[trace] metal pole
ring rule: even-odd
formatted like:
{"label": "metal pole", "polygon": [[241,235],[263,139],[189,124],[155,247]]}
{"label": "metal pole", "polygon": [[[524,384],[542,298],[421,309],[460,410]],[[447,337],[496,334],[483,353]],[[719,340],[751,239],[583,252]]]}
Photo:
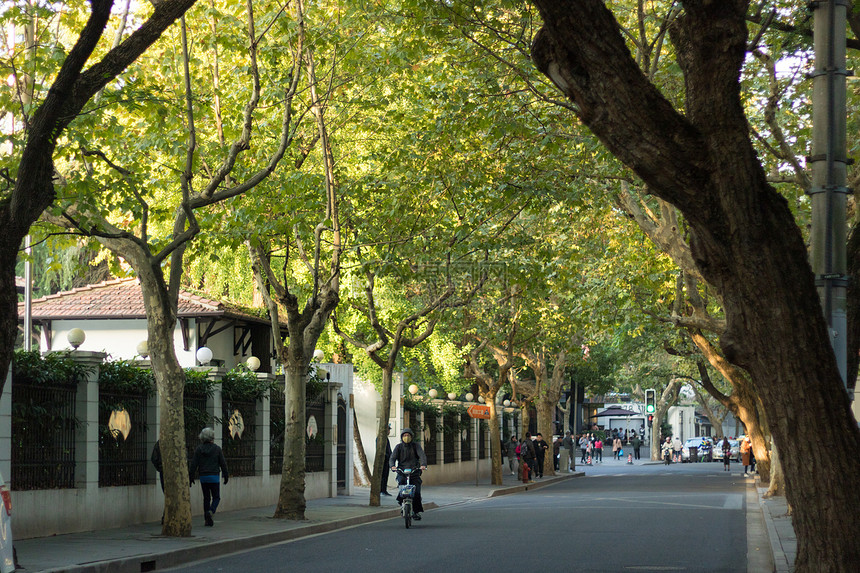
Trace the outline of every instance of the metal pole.
{"label": "metal pole", "polygon": [[812,185],[809,191],[812,199],[811,263],[840,374],[847,390],[847,321],[846,206],[847,196],[850,191],[846,185],[847,159],[846,144],[846,77],[849,73],[845,68],[846,34],[846,13],[850,3],[846,0],[811,1],[810,6],[814,11],[814,33],[815,67],[813,74],[813,134],[811,163]]}
{"label": "metal pole", "polygon": [[[573,394],[573,403],[572,408],[573,412],[573,416],[574,438],[577,434],[578,425],[577,422],[577,411],[578,389],[578,383],[574,381],[573,384],[574,393]],[[572,469],[575,471],[576,467],[576,443],[575,443],[571,453],[572,457],[571,464]]]}
{"label": "metal pole", "polygon": [[[474,421],[476,426],[475,439],[476,437],[475,443],[476,442],[473,449],[476,467],[475,481],[475,485],[478,486],[479,484],[479,449],[478,445],[481,437],[477,434],[481,431],[481,426],[480,419],[474,417]],[[491,442],[490,447],[490,458],[492,462],[494,446]]]}

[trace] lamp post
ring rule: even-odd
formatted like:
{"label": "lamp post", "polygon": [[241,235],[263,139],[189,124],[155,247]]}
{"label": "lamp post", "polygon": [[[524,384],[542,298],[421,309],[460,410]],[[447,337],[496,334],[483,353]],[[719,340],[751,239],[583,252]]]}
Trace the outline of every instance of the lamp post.
{"label": "lamp post", "polygon": [[136,352],[141,358],[146,359],[149,355],[148,344],[148,340],[144,340],[139,342],[136,348]]}

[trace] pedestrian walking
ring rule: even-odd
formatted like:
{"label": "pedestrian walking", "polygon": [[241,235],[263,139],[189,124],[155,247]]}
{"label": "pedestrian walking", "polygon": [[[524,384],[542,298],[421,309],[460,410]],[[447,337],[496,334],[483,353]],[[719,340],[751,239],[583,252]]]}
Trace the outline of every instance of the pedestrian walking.
{"label": "pedestrian walking", "polygon": [[530,433],[526,432],[525,436],[520,445],[520,455],[522,470],[522,478],[524,483],[529,483],[532,479],[534,472],[534,468],[536,456],[534,447]]}
{"label": "pedestrian walking", "polygon": [[723,460],[724,466],[724,471],[730,471],[731,445],[728,438],[724,437],[722,443]]}
{"label": "pedestrian walking", "polygon": [[746,477],[754,472],[754,457],[751,446],[751,441],[749,436],[745,436],[740,446],[740,450],[742,457],[742,462],[744,466],[744,471],[743,476]]}
{"label": "pedestrian walking", "polygon": [[569,472],[573,471],[574,464],[575,446],[574,440],[569,430],[565,431],[565,436],[562,441],[562,446],[567,450],[568,454],[568,464],[567,471]]}
{"label": "pedestrian walking", "polygon": [[680,463],[682,462],[682,451],[683,445],[679,437],[675,436],[672,442],[673,456],[673,462]]}
{"label": "pedestrian walking", "polygon": [[594,450],[595,460],[593,460],[597,463],[602,463],[603,443],[602,439],[598,436],[594,442]]}
{"label": "pedestrian walking", "polygon": [[622,442],[620,437],[617,434],[613,441],[613,456],[615,460],[620,460],[620,453],[622,449]]}
{"label": "pedestrian walking", "polygon": [[214,443],[215,434],[213,429],[207,427],[202,430],[199,436],[201,443],[195,450],[192,460],[189,473],[190,477],[190,485],[194,485],[194,477],[199,471],[199,478],[203,495],[203,502],[205,526],[214,526],[213,516],[221,500],[220,493],[219,474],[223,474],[223,483],[227,485],[229,477],[227,465],[221,448]]}
{"label": "pedestrian walking", "polygon": [[640,458],[640,448],[642,444],[642,440],[640,439],[638,435],[634,434],[632,439],[631,444],[633,448],[634,459],[639,460]]}
{"label": "pedestrian walking", "polygon": [[558,436],[553,442],[553,454],[554,470],[557,471],[559,470],[560,456],[560,452],[563,440],[561,436]]}
{"label": "pedestrian walking", "polygon": [[517,453],[519,442],[515,436],[511,436],[510,440],[506,444],[506,453],[508,460],[510,470],[512,476],[517,474],[519,462],[518,461],[518,453]]}
{"label": "pedestrian walking", "polygon": [[590,445],[590,441],[587,434],[580,435],[579,444],[581,451],[581,463],[586,465],[587,461],[588,450]]}

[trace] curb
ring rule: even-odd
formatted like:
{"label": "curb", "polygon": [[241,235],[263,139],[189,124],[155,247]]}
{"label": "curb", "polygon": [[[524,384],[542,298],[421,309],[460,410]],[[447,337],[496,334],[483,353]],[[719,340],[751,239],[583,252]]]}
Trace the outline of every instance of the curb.
{"label": "curb", "polygon": [[[400,509],[396,508],[343,519],[337,519],[293,528],[281,531],[225,540],[210,541],[199,546],[188,547],[154,553],[145,553],[122,559],[113,559],[66,567],[40,570],[40,573],[142,573],[161,570],[239,552],[364,524],[400,517]],[[501,488],[488,492],[487,498],[497,497],[539,489],[574,478],[584,476],[585,472],[576,472],[571,474],[550,477],[540,482]],[[434,502],[426,502],[425,510],[437,509],[459,503],[447,503],[440,505]]]}
{"label": "curb", "polygon": [[503,488],[491,491],[486,497],[491,498],[538,489],[577,477],[585,477],[585,472],[575,472],[567,475],[559,475],[548,478],[544,481]]}
{"label": "curb", "polygon": [[[198,547],[190,547],[155,553],[136,555],[128,558],[101,561],[83,565],[42,570],[38,573],[141,573],[160,570],[187,564],[200,560],[213,558],[318,534],[325,533],[357,525],[399,517],[400,508],[343,519],[333,520],[286,530],[227,540],[211,541]],[[435,509],[439,507],[436,503],[428,502],[424,509]]]}

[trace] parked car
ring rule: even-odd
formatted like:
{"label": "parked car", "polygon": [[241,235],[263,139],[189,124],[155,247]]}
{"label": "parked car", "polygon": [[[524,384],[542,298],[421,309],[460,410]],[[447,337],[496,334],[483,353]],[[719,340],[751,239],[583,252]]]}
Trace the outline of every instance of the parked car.
{"label": "parked car", "polygon": [[[698,449],[706,439],[705,437],[692,437],[685,441],[682,448],[682,462],[698,462]],[[691,458],[691,453],[693,457]]]}
{"label": "parked car", "polygon": [[2,507],[0,507],[0,572],[5,573],[11,573],[16,570],[14,557],[13,540],[11,524],[11,495],[10,490],[3,478],[2,473],[0,473],[0,498],[2,498]]}
{"label": "parked car", "polygon": [[[740,463],[741,459],[739,445],[739,441],[733,439],[729,439],[730,449],[730,459]],[[713,456],[713,460],[723,460],[723,438],[714,445]]]}

